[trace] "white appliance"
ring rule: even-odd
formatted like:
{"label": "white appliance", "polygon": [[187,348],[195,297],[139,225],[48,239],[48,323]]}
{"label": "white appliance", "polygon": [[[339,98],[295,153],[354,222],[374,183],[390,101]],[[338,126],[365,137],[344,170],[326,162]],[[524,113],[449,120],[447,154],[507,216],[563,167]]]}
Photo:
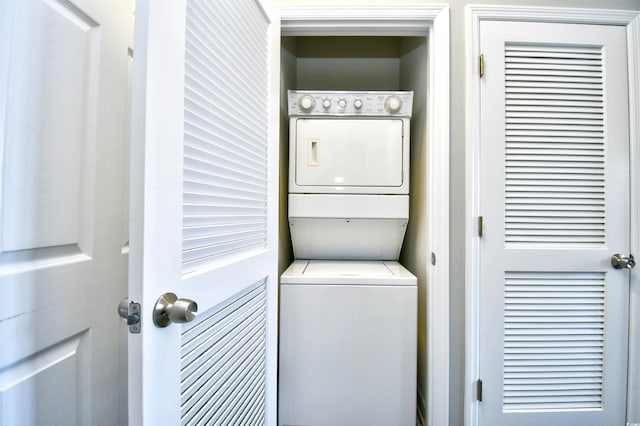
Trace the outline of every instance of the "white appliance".
{"label": "white appliance", "polygon": [[331,92],[289,91],[290,136],[289,169],[289,222],[296,259],[352,259],[397,260],[402,244],[409,215],[409,175],[410,119],[412,104],[412,92]]}
{"label": "white appliance", "polygon": [[289,220],[295,260],[281,277],[279,376],[279,425],[414,425],[416,406],[417,279],[397,262],[409,216],[409,125],[413,92],[340,92],[290,91],[288,95],[290,120]]}
{"label": "white appliance", "polygon": [[370,261],[304,261],[296,260],[281,277],[280,303],[283,308],[280,318],[279,418],[282,425],[399,425],[415,425],[416,393],[416,304],[417,290],[415,277],[396,262]]}

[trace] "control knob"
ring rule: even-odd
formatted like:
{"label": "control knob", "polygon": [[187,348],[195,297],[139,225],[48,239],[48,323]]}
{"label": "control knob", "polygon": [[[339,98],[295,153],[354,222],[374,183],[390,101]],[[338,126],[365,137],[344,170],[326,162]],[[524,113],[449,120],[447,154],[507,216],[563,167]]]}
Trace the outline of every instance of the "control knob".
{"label": "control knob", "polygon": [[331,100],[329,99],[325,99],[322,101],[322,105],[325,109],[329,109],[331,106]]}
{"label": "control knob", "polygon": [[361,109],[363,106],[363,101],[360,99],[356,99],[353,104],[355,109]]}
{"label": "control knob", "polygon": [[342,109],[346,108],[347,102],[345,99],[340,99],[339,101],[338,99],[338,107]]}
{"label": "control knob", "polygon": [[401,110],[402,104],[402,100],[397,96],[391,96],[386,99],[385,105],[385,109],[390,113],[396,113]]}
{"label": "control knob", "polygon": [[315,105],[315,101],[313,97],[309,95],[303,95],[303,96],[299,98],[298,103],[300,109],[304,112],[308,112],[312,111]]}

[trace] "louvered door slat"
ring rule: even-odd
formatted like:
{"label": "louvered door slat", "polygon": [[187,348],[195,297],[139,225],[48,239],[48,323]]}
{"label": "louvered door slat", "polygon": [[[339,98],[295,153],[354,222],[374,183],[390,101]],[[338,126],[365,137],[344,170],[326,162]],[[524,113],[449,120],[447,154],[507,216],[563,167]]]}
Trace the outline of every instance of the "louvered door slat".
{"label": "louvered door slat", "polygon": [[[228,255],[265,247],[267,227],[267,110],[267,36],[268,26],[255,3],[250,0],[227,2],[223,5],[216,2],[192,0],[187,3],[185,87],[185,121],[183,219],[183,273],[187,274],[199,270]],[[204,223],[208,226],[194,226],[194,222]]]}
{"label": "louvered door slat", "polygon": [[209,170],[208,172],[203,172],[196,170],[190,170],[184,174],[184,179],[187,184],[193,183],[198,184],[207,184],[208,179],[217,179],[227,188],[255,192],[259,192],[261,186],[248,181],[249,180],[241,180],[241,184],[236,185],[236,180],[228,177],[216,174]]}
{"label": "louvered door slat", "polygon": [[181,421],[183,425],[241,424],[228,419],[240,416],[264,416],[265,399],[266,347],[266,281],[262,281],[244,290],[199,316],[194,324],[190,324],[182,331],[181,364]]}
{"label": "louvered door slat", "polygon": [[226,161],[222,156],[210,156],[207,158],[203,158],[195,153],[192,159],[189,155],[188,150],[185,150],[184,166],[190,168],[184,172],[186,177],[191,173],[198,173],[203,177],[208,175],[212,179],[221,176],[228,180],[231,180],[240,187],[244,187],[245,182],[254,188],[261,184],[261,176],[260,172],[256,173],[248,167],[239,167],[236,169],[229,169],[234,161]]}
{"label": "louvered door slat", "polygon": [[[223,123],[219,123],[226,132],[233,132],[236,126],[239,133],[252,137],[259,137],[259,129],[253,128],[251,124],[241,120],[237,113],[254,112],[251,107],[247,106],[233,104],[229,105],[215,103],[217,93],[224,92],[234,88],[226,82],[222,82],[201,76],[194,71],[194,75],[190,76],[189,82],[194,90],[193,101],[193,108],[194,114],[199,113],[206,119],[209,109],[227,120]],[[260,145],[254,145],[259,149]]]}
{"label": "louvered door slat", "polygon": [[199,247],[190,248],[183,251],[183,264],[187,267],[195,270],[203,268],[210,262],[210,253],[213,251],[220,255],[233,253],[254,247],[262,241],[263,241],[263,237],[243,238],[232,237],[236,239],[227,238],[227,240],[223,243],[206,245]]}
{"label": "louvered door slat", "polygon": [[[581,48],[577,50],[535,49],[525,46],[508,44],[505,48],[505,122],[506,142],[505,146],[506,222],[506,245],[525,245],[529,247],[587,246],[601,246],[604,242],[605,232],[604,207],[605,203],[604,190],[593,191],[585,190],[585,185],[604,189],[605,164],[604,159],[604,122],[601,50],[597,48]],[[595,220],[587,227],[544,226],[548,221],[535,218],[565,217],[570,211],[579,216],[586,214]],[[529,217],[529,221],[515,220],[521,215]],[[596,77],[593,82],[584,79],[591,76]],[[546,105],[544,110],[537,109],[538,105]],[[536,77],[543,77],[543,81],[536,81]],[[521,75],[527,78],[521,82]],[[581,111],[585,106],[590,110]]]}
{"label": "louvered door slat", "polygon": [[[215,2],[202,3],[194,3],[194,13],[191,27],[194,43],[198,44],[202,51],[209,54],[201,58],[202,62],[207,62],[215,69],[225,72],[232,71],[237,71],[237,76],[247,78],[253,77],[248,69],[234,69],[228,58],[234,57],[244,62],[254,59],[258,60],[265,59],[266,49],[260,49],[264,44],[264,40],[253,43],[248,43],[245,34],[249,33],[254,34],[250,31],[234,32],[227,31],[213,32],[210,27],[212,23],[219,25],[224,29],[229,27],[246,28],[251,26],[247,16],[242,22],[235,22],[231,19],[238,8],[242,8],[243,4],[234,5],[234,9],[216,7]],[[259,89],[252,85],[258,80],[253,80],[239,90]],[[264,21],[260,21],[255,23],[260,27],[265,25]],[[248,15],[255,15],[255,10],[248,11]],[[233,34],[237,37],[230,38],[229,34]],[[219,47],[212,43],[222,43]],[[200,20],[200,16],[208,18]],[[251,94],[248,90],[245,94]]]}
{"label": "louvered door slat", "polygon": [[507,272],[505,276],[504,353],[503,401],[505,411],[591,408],[600,408],[602,403],[604,359],[604,309],[605,299],[604,274],[592,273],[547,273]]}

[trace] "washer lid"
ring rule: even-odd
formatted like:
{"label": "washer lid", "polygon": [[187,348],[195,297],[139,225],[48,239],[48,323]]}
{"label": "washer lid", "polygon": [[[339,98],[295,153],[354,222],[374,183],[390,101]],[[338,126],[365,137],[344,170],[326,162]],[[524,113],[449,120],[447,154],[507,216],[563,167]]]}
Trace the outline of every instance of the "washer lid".
{"label": "washer lid", "polygon": [[350,262],[330,261],[310,261],[303,274],[306,276],[325,276],[372,277],[393,277],[394,275],[388,267],[382,262],[358,262],[354,261]]}
{"label": "washer lid", "polygon": [[295,260],[281,277],[281,284],[365,285],[398,285],[403,286],[416,285],[416,277],[397,262],[375,261],[331,261],[315,260],[309,261]]}

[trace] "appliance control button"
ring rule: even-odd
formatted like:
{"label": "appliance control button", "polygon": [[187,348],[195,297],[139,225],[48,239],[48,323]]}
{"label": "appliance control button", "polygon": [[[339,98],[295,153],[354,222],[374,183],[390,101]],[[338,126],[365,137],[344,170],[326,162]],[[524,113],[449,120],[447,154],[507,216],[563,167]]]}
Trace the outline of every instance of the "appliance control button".
{"label": "appliance control button", "polygon": [[363,106],[363,101],[360,99],[356,99],[353,104],[356,109],[361,109]]}
{"label": "appliance control button", "polygon": [[325,99],[322,101],[322,105],[325,109],[329,109],[331,106],[331,100],[329,99]]}
{"label": "appliance control button", "polygon": [[346,108],[347,102],[345,99],[340,99],[339,101],[338,99],[338,107],[342,109]]}
{"label": "appliance control button", "polygon": [[401,109],[402,105],[402,100],[397,96],[391,96],[386,99],[385,106],[386,110],[391,113],[395,113],[399,111]]}
{"label": "appliance control button", "polygon": [[299,98],[298,103],[299,106],[301,110],[305,112],[309,112],[312,111],[315,105],[315,101],[313,97],[309,95],[304,95]]}

